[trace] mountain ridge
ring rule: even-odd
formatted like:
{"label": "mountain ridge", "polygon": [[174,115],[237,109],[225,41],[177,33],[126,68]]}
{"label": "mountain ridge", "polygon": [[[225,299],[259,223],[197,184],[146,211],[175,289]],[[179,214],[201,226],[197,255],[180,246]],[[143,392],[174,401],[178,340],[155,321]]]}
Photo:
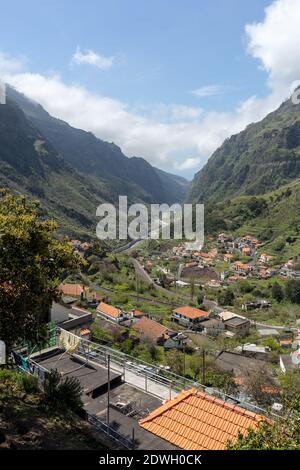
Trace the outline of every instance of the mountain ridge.
{"label": "mountain ridge", "polygon": [[214,203],[243,194],[251,195],[264,194],[292,181],[300,176],[300,105],[295,105],[288,99],[280,105],[277,109],[258,122],[250,124],[242,131],[225,140],[223,144],[213,153],[204,167],[194,176],[187,199],[194,202]]}
{"label": "mountain ridge", "polygon": [[103,141],[90,132],[78,129],[59,119],[52,116],[41,106],[9,86],[7,92],[8,98],[14,101],[23,111],[29,120],[53,145],[63,157],[65,161],[72,165],[75,169],[87,175],[104,179],[114,187],[119,188],[119,194],[126,195],[134,202],[160,203],[165,202],[169,203],[181,202],[185,199],[188,182],[178,184],[175,175],[165,172],[162,180],[162,170],[157,169],[144,159],[140,157],[127,158],[116,144]]}

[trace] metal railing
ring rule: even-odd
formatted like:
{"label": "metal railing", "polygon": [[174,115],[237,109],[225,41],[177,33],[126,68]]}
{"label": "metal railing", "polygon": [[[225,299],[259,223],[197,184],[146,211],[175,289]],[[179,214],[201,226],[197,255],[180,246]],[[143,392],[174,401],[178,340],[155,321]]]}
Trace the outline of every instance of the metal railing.
{"label": "metal railing", "polygon": [[[89,359],[90,361],[106,367],[108,363],[108,356],[110,359],[111,369],[122,373],[124,381],[153,395],[161,399],[170,399],[181,391],[196,388],[202,391],[207,391],[209,394],[238,405],[244,408],[260,414],[270,415],[270,412],[242,399],[238,397],[229,395],[215,388],[206,386],[197,382],[176,374],[168,370],[162,369],[154,365],[128,355],[119,351],[103,345],[98,344],[84,338],[80,338],[80,342],[77,351],[78,355]],[[137,377],[145,379],[139,382],[135,381],[133,382],[128,380],[128,372],[132,372]],[[162,396],[161,390],[155,390],[155,384],[164,387],[166,396]],[[57,326],[57,330],[58,336],[63,329]]]}
{"label": "metal railing", "polygon": [[125,448],[133,450],[134,446],[134,441],[133,439],[129,439],[120,433],[111,426],[104,422],[96,416],[87,412],[86,413],[86,420],[96,429],[104,433],[110,438],[111,438],[118,443],[122,444]]}

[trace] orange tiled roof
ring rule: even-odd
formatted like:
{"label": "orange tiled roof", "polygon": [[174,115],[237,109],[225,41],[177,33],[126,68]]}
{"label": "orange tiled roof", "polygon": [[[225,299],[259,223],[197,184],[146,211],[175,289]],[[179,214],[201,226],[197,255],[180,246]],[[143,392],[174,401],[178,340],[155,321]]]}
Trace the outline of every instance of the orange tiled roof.
{"label": "orange tiled roof", "polygon": [[211,258],[211,255],[209,253],[201,252],[200,251],[199,256],[203,258],[208,258],[206,259]]}
{"label": "orange tiled roof", "polygon": [[236,261],[234,264],[235,267],[240,269],[249,270],[251,268],[249,264],[241,263],[243,262]]}
{"label": "orange tiled roof", "polygon": [[209,315],[209,313],[205,311],[195,308],[188,306],[183,306],[174,310],[174,312],[182,315],[188,318],[193,319],[199,318],[202,317],[208,317]]}
{"label": "orange tiled roof", "polygon": [[157,341],[160,337],[166,334],[170,330],[164,326],[157,322],[146,317],[143,317],[135,323],[132,327],[134,329],[140,333],[144,337],[146,337],[153,341]]}
{"label": "orange tiled roof", "polygon": [[238,431],[246,435],[248,428],[257,428],[260,422],[267,419],[262,416],[249,411],[194,389],[182,392],[175,398],[168,401],[163,405],[149,414],[149,416],[139,421],[140,426],[148,431],[182,449],[189,450],[225,450],[228,441],[235,441],[238,436]]}
{"label": "orange tiled roof", "polygon": [[141,311],[137,309],[133,309],[135,310],[132,310],[132,315],[135,317],[143,317],[144,315],[145,314]]}
{"label": "orange tiled roof", "polygon": [[90,330],[86,328],[82,328],[80,331],[80,335],[83,336],[85,335],[90,334]]}
{"label": "orange tiled roof", "polygon": [[104,302],[100,302],[100,303],[97,307],[97,311],[103,312],[105,314],[114,318],[115,318],[119,317],[120,313],[120,309],[119,309]]}
{"label": "orange tiled roof", "polygon": [[85,288],[83,285],[79,284],[73,284],[69,283],[63,284],[64,283],[60,284],[59,289],[64,295],[73,296],[79,296],[84,292]]}

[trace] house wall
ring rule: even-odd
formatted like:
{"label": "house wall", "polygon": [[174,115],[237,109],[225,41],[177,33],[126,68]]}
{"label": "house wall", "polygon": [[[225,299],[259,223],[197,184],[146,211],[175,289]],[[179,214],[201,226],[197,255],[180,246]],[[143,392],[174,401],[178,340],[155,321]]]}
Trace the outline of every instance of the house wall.
{"label": "house wall", "polygon": [[113,317],[99,310],[97,310],[97,315],[103,317],[103,318],[115,323],[119,323],[127,318],[126,315],[124,315],[121,311],[121,315],[118,317]]}
{"label": "house wall", "polygon": [[226,325],[226,329],[238,335],[243,336],[247,335],[249,331],[250,327],[250,323],[249,322],[236,326]]}
{"label": "house wall", "polygon": [[192,328],[197,328],[201,322],[202,321],[206,319],[205,317],[201,318],[191,319],[180,314],[173,312],[171,317],[173,321],[174,321],[184,326],[186,326]]}

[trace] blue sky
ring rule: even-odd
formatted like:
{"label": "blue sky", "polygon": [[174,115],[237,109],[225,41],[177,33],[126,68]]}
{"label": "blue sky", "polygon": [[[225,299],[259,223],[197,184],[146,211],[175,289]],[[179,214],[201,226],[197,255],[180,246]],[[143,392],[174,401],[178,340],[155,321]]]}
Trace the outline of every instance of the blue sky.
{"label": "blue sky", "polygon": [[[190,177],[203,165],[211,153],[229,133],[239,130],[237,110],[250,99],[256,100],[255,107],[263,101],[264,108],[256,112],[259,118],[277,103],[276,99],[269,100],[270,95],[274,95],[273,70],[267,62],[268,51],[262,49],[270,47],[267,33],[279,12],[264,12],[267,5],[274,10],[287,3],[296,5],[296,0],[254,0],[247,2],[236,0],[93,0],[86,1],[56,0],[49,2],[12,0],[8,2],[1,1],[0,36],[0,53],[2,57],[2,74],[17,87],[39,101],[55,115],[94,132],[105,140],[115,140],[129,156],[137,154],[146,158],[157,166]],[[78,110],[71,110],[80,98],[71,99],[77,91],[87,94],[90,105],[93,97],[98,97],[98,109],[86,107],[86,114],[92,115],[91,120],[78,117]],[[221,129],[205,139],[205,134],[198,142],[195,136],[198,130],[209,128],[215,121]],[[53,84],[62,91],[61,100],[66,103],[53,105]],[[248,24],[260,25],[267,31],[263,39],[256,28],[249,34],[245,29]],[[241,118],[242,127],[253,119],[253,111]],[[172,137],[184,130],[185,134],[172,145]],[[69,89],[70,95],[64,100],[63,86]],[[126,128],[126,118],[131,127]],[[251,40],[254,46],[249,52]],[[226,121],[234,121],[231,127]],[[109,122],[103,123],[106,115]],[[288,78],[298,79],[296,75]]]}

